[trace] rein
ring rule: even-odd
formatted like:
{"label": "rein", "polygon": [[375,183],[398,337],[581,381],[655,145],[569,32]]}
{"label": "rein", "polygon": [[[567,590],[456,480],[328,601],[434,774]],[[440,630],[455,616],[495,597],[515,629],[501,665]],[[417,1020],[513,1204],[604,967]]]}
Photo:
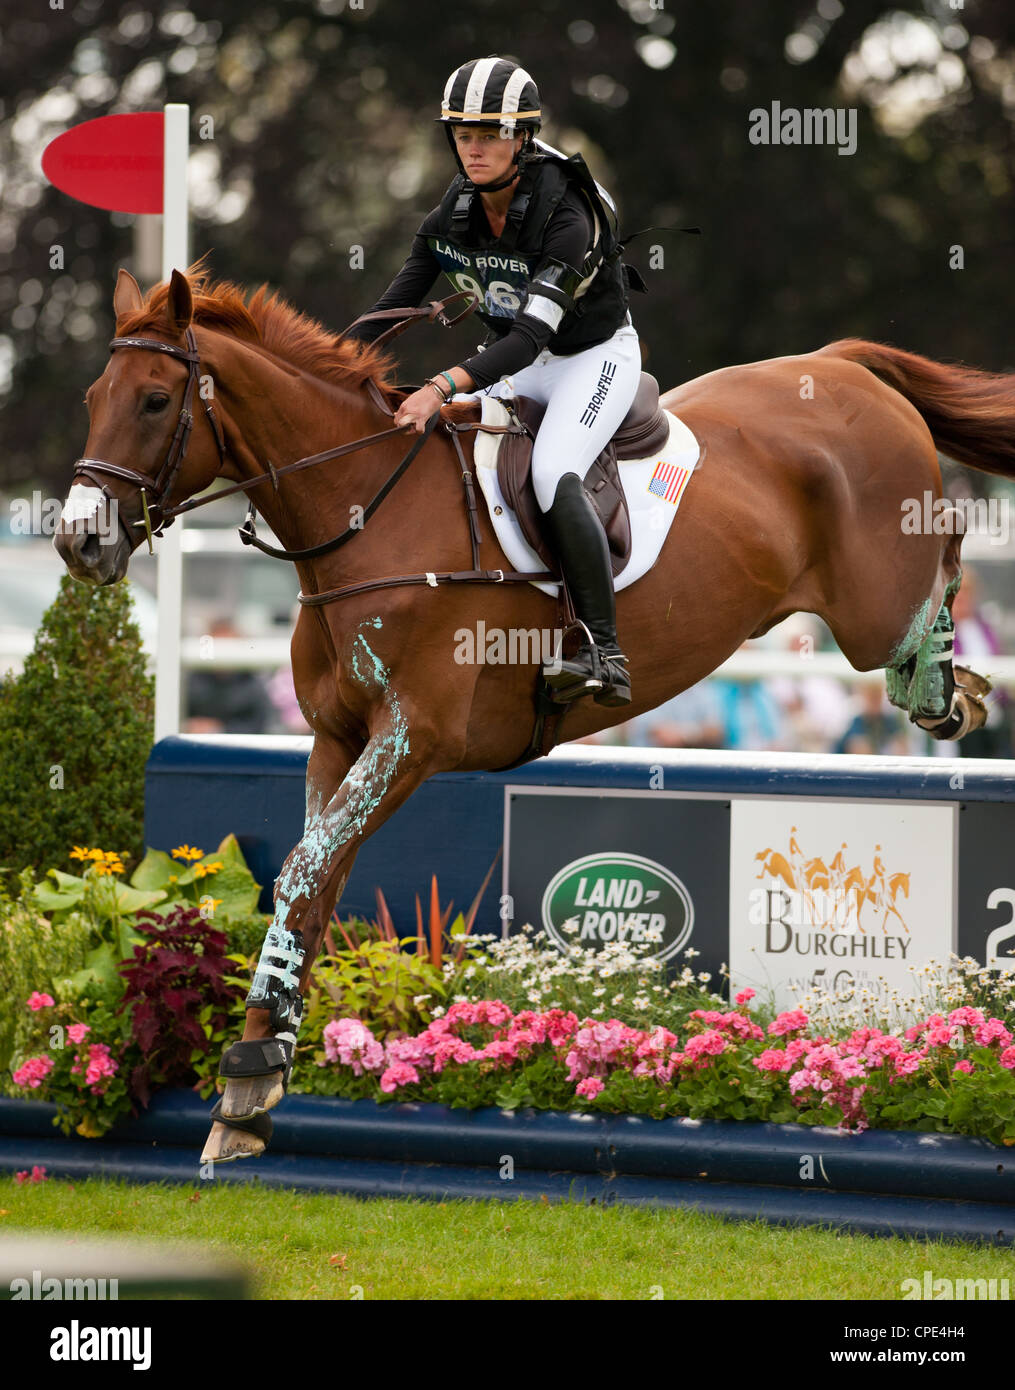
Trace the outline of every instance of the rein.
{"label": "rein", "polygon": [[[73,476],[84,475],[112,502],[112,495],[97,473],[130,481],[140,488],[143,518],[132,525],[145,527],[149,553],[153,553],[153,536],[161,535],[177,516],[269,481],[277,494],[280,477],[362,449],[414,428],[410,425],[397,426],[303,458],[277,469],[267,460],[265,472],[221,490],[169,507],[164,506],[184,458],[193,423],[192,400],[199,373],[199,354],[191,326],[186,327],[186,348],[144,337],[113,337],[109,348],[128,347],[159,351],[188,364],[188,377],[175,432],[165,461],[154,478],[135,469],[93,458],[76,459]],[[366,507],[359,524],[318,545],[295,551],[270,546],[256,536],[254,502],[250,500],[246,520],[239,530],[240,540],[269,556],[293,562],[312,559],[334,552],[363,530],[366,523],[408,469],[440,421],[450,435],[461,465],[470,531],[473,569],[459,572],[427,572],[357,582],[317,594],[298,596],[300,604],[316,606],[371,589],[420,584],[433,587],[446,582],[499,583],[558,578],[548,571],[524,572],[479,569],[479,531],[473,480],[457,434],[472,429],[495,433],[527,432],[521,421],[509,426],[484,426],[480,421],[457,425],[441,418],[439,409],[427,422],[414,444]],[[474,310],[476,300],[469,290],[419,308],[382,310],[362,315],[346,331],[374,318],[398,320],[374,340],[375,345],[395,337],[423,317],[449,327]],[[223,432],[210,400],[203,401],[222,463],[227,455]],[[375,404],[390,417],[394,414],[372,378],[365,384]],[[451,319],[443,311],[460,298],[469,300],[464,311]],[[155,497],[149,504],[149,490]]]}

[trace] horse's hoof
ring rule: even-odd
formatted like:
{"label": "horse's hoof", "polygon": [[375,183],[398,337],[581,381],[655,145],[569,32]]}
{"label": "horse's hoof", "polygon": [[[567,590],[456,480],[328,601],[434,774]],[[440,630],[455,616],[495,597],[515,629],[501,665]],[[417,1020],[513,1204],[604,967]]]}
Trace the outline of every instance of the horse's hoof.
{"label": "horse's hoof", "polygon": [[954,692],[951,712],[943,718],[933,719],[917,718],[913,721],[933,738],[941,741],[957,741],[971,732],[983,727],[987,717],[987,709],[981,697],[960,687]]}
{"label": "horse's hoof", "polygon": [[282,1072],[277,1071],[263,1075],[228,1080],[221,1101],[221,1112],[224,1119],[247,1119],[255,1115],[264,1113],[278,1105],[286,1093]]}
{"label": "horse's hoof", "polygon": [[265,1140],[256,1135],[216,1121],[212,1127],[201,1156],[201,1162],[225,1163],[241,1158],[260,1156],[266,1148]]}
{"label": "horse's hoof", "polygon": [[982,697],[991,692],[992,685],[989,679],[967,668],[959,666],[953,666],[953,673],[956,684],[961,690],[975,697]]}

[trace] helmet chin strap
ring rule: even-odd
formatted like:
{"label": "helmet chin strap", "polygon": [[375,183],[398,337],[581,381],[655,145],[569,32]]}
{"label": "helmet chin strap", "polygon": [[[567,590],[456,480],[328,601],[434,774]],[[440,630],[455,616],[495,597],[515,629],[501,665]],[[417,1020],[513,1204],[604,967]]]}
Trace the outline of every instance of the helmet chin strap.
{"label": "helmet chin strap", "polygon": [[473,182],[473,187],[481,193],[498,191],[509,186],[516,178],[520,176],[520,171],[516,162],[512,170],[505,178],[498,182],[480,184]]}

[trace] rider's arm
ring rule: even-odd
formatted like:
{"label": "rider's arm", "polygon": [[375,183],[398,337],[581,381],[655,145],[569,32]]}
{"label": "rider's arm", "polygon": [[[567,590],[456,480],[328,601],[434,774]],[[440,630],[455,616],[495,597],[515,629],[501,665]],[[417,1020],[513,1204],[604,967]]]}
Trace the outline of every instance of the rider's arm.
{"label": "rider's arm", "polygon": [[[366,313],[392,308],[415,307],[421,303],[431,289],[441,270],[427,243],[425,234],[432,219],[436,224],[436,209],[424,222],[414,238],[410,252],[401,269],[383,294]],[[391,320],[373,320],[351,329],[343,336],[369,343],[391,326]]]}
{"label": "rider's arm", "polygon": [[573,294],[583,278],[576,268],[582,266],[592,241],[592,224],[589,216],[578,202],[566,199],[549,220],[539,261],[529,283],[526,298],[517,311],[508,333],[498,341],[460,364],[480,389],[528,366],[547,345],[552,349],[554,336],[564,315],[574,304]]}

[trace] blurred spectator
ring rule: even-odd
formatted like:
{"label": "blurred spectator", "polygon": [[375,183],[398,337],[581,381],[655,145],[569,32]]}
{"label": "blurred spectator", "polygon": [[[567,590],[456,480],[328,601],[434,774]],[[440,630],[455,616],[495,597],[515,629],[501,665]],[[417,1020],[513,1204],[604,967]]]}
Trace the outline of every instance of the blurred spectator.
{"label": "blurred spectator", "polygon": [[[779,706],[772,693],[770,680],[734,680],[718,677],[712,682],[722,729],[721,747],[733,750],[768,751],[787,748],[788,744],[787,726]],[[751,649],[751,641],[745,641],[739,650]],[[770,642],[761,646],[771,646]]]}
{"label": "blurred spectator", "polygon": [[885,754],[904,755],[909,752],[905,717],[889,703],[881,684],[864,683],[858,686],[855,697],[861,707],[833,751],[840,753],[878,755]]}
{"label": "blurred spectator", "polygon": [[283,732],[296,735],[304,735],[312,732],[300,709],[295,690],[291,667],[285,666],[278,669],[267,682],[268,694]]}
{"label": "blurred spectator", "polygon": [[[186,688],[187,717],[184,722],[183,732],[195,734],[219,733],[266,733],[272,718],[273,710],[264,681],[257,671],[218,667],[208,664],[191,670],[187,675]],[[212,624],[209,634],[212,638],[237,638],[243,636],[229,618],[223,618]]]}
{"label": "blurred spectator", "polygon": [[819,649],[823,625],[813,614],[797,613],[773,630],[772,637],[782,637],[785,651],[800,658],[800,675],[772,678],[769,688],[781,711],[785,727],[785,747],[794,751],[809,752],[828,752],[841,739],[850,721],[851,709],[848,693],[841,681],[831,677],[808,674],[807,660]]}
{"label": "blurred spectator", "polygon": [[625,727],[628,744],[635,746],[650,746],[672,748],[722,748],[723,728],[718,699],[712,681],[702,681],[679,694],[655,709],[633,719]]}
{"label": "blurred spectator", "polygon": [[[1000,643],[994,629],[981,612],[978,604],[979,582],[975,571],[967,566],[963,572],[962,583],[953,600],[952,615],[955,626],[954,652],[956,665],[968,666],[979,674],[990,675],[991,657],[1000,653]],[[982,729],[973,731],[960,740],[940,745],[952,755],[970,757],[1012,757],[1012,726],[1010,701],[1003,691],[997,690],[987,697],[988,715],[986,724]]]}

